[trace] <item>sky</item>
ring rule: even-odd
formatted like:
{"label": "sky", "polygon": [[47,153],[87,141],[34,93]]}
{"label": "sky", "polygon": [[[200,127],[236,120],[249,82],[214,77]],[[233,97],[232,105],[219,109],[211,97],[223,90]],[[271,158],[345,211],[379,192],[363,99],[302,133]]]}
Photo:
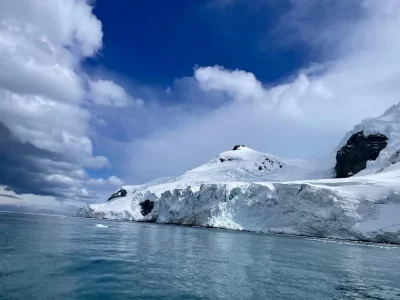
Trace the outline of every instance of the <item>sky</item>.
{"label": "sky", "polygon": [[396,0],[351,0],[347,1],[319,0],[298,1],[292,0],[173,0],[169,1],[91,0],[4,0],[0,5],[0,210],[10,210],[74,214],[85,203],[104,202],[111,193],[123,184],[140,184],[160,177],[175,176],[203,163],[238,144],[284,157],[305,158],[333,151],[345,133],[365,118],[378,116],[391,106],[399,102],[400,88],[400,12],[400,2]]}

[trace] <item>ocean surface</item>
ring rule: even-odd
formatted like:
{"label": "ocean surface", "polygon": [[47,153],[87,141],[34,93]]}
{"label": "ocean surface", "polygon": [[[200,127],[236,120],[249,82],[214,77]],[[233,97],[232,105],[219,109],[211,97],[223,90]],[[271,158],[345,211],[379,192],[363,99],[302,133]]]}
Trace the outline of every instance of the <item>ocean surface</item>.
{"label": "ocean surface", "polygon": [[314,239],[221,230],[151,224],[31,215],[0,213],[0,299],[217,299],[400,299],[400,247],[395,246]]}

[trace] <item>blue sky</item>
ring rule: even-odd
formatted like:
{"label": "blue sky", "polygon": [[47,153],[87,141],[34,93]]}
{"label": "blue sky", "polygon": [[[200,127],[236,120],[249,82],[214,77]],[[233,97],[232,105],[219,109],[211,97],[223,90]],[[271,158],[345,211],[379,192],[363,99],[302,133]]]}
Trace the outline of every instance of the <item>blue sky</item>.
{"label": "blue sky", "polygon": [[207,161],[236,144],[244,144],[257,150],[286,157],[303,158],[333,151],[345,133],[364,118],[380,115],[391,105],[398,103],[400,91],[398,54],[400,47],[398,12],[400,3],[394,0],[333,1],[257,0],[151,1],[21,0],[0,2],[0,91],[0,206],[31,210],[74,210],[84,203],[103,200],[114,190],[124,184],[138,184],[161,177],[178,175]]}
{"label": "blue sky", "polygon": [[89,61],[89,65],[99,65],[145,84],[165,86],[171,85],[175,79],[192,75],[194,66],[221,65],[229,69],[251,70],[262,82],[273,82],[292,74],[294,70],[301,68],[308,62],[308,52],[300,46],[282,47],[279,36],[272,36],[280,17],[289,8],[286,1],[274,2],[279,4],[251,7],[247,2],[234,5],[219,6],[217,2],[197,1],[137,1],[115,0],[111,6],[107,1],[98,1],[95,6],[94,13],[103,23],[104,41],[105,46],[99,55]]}

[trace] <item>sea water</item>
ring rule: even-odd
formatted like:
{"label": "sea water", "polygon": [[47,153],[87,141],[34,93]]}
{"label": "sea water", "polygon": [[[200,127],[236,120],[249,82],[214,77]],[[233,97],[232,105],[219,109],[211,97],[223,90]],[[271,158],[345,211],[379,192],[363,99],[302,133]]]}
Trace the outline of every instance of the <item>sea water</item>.
{"label": "sea water", "polygon": [[0,299],[7,299],[307,299],[400,299],[400,248],[393,245],[373,244],[271,235],[177,226],[46,216],[0,213]]}

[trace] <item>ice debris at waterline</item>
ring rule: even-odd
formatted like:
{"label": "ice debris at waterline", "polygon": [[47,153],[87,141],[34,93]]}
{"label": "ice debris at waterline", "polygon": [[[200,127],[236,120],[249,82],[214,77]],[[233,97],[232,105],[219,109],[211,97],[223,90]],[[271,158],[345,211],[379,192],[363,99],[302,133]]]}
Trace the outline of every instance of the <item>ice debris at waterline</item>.
{"label": "ice debris at waterline", "polygon": [[108,226],[101,224],[96,224],[95,227],[98,228],[108,228]]}
{"label": "ice debris at waterline", "polygon": [[[281,158],[271,154],[258,152],[243,145],[236,145],[233,150],[222,153],[207,163],[191,170],[176,178],[161,179],[142,185],[124,186],[114,194],[119,196],[106,203],[88,205],[79,211],[78,215],[83,217],[127,220],[200,226],[273,233],[283,233],[326,238],[332,238],[394,243],[400,243],[400,106],[396,105],[387,110],[383,116],[365,120],[346,135],[331,154],[311,160],[302,160]],[[353,166],[347,166],[345,161],[356,159]],[[350,177],[339,179],[332,179],[336,177]]]}

